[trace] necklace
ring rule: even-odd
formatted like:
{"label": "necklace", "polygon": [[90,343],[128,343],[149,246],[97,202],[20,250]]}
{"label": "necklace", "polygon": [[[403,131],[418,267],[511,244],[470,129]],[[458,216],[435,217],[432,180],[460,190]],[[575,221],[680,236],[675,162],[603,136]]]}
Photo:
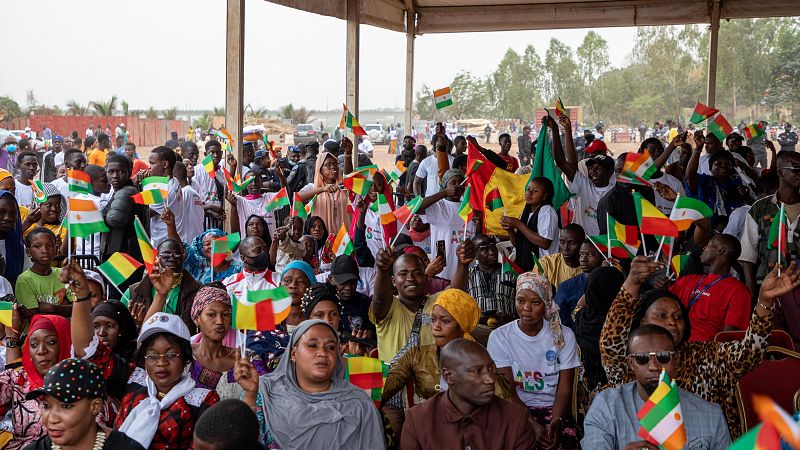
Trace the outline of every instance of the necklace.
{"label": "necklace", "polygon": [[[107,437],[104,431],[98,430],[95,439],[94,443],[91,450],[102,450],[104,446]],[[62,446],[55,444],[51,444],[51,450],[62,450]]]}

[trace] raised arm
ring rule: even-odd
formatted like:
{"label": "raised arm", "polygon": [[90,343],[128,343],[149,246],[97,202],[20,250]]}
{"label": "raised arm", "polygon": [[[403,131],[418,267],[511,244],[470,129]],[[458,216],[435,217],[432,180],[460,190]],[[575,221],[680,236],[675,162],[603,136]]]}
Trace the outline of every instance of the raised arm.
{"label": "raised arm", "polygon": [[457,185],[455,186],[449,186],[445,189],[441,190],[435,194],[424,198],[418,211],[417,210],[417,214],[423,214],[426,209],[435,203],[445,198],[450,197],[454,197],[463,195],[465,187],[461,185]]}
{"label": "raised arm", "polygon": [[234,192],[228,191],[225,195],[226,200],[230,205],[230,215],[229,219],[230,227],[231,232],[236,232],[240,231],[240,225],[238,211],[237,196]]}
{"label": "raised arm", "polygon": [[684,132],[676,135],[661,154],[654,161],[654,165],[660,170],[664,166],[675,149],[683,145],[685,142],[689,132]]}
{"label": "raised arm", "polygon": [[705,138],[702,133],[702,131],[697,131],[694,135],[695,146],[692,151],[692,154],[685,170],[685,176],[689,189],[693,192],[697,192],[698,178],[698,172],[700,155],[705,142]]}
{"label": "raised arm", "polygon": [[353,147],[353,143],[348,137],[343,137],[340,143],[340,147],[344,154],[344,158],[343,174],[348,174],[352,173],[354,169],[353,164],[353,160],[352,155],[354,150]]}
{"label": "raised arm", "polygon": [[377,269],[375,281],[375,287],[372,301],[370,305],[370,309],[374,316],[376,324],[384,319],[388,313],[394,299],[392,293],[391,271],[395,258],[391,248],[383,248],[378,251],[375,263]]}
{"label": "raised arm", "polygon": [[577,161],[577,156],[574,149],[574,141],[571,154],[565,157],[565,155],[560,142],[557,123],[548,115],[544,115],[541,120],[542,127],[538,138],[542,140],[542,134],[548,132],[548,130],[552,131],[552,140],[551,151],[556,165],[564,174],[571,183],[574,178],[578,168]]}
{"label": "raised arm", "polygon": [[[577,164],[578,164],[576,151],[572,134],[572,128],[570,119],[565,115],[561,115],[559,118],[559,123],[564,127],[565,145],[565,154],[567,162],[577,168]],[[556,135],[554,131],[554,137]]]}
{"label": "raised arm", "polygon": [[450,288],[457,289],[468,292],[469,278],[469,265],[475,260],[477,248],[472,241],[468,239],[459,244],[456,250],[456,254],[458,258],[456,270],[451,281]]}
{"label": "raised arm", "polygon": [[92,341],[94,334],[91,315],[91,294],[85,274],[77,260],[73,260],[61,269],[60,281],[68,285],[70,289],[76,297],[76,301],[72,303],[71,330],[71,338],[74,351],[76,357],[81,358],[86,355],[84,351]]}
{"label": "raised arm", "polygon": [[630,272],[622,287],[614,300],[606,318],[600,337],[599,344],[601,356],[601,360],[611,386],[617,386],[625,383],[625,375],[628,370],[626,363],[628,337],[633,326],[632,322],[641,284],[653,273],[659,268],[659,264],[648,260],[645,256],[638,256],[632,261]]}

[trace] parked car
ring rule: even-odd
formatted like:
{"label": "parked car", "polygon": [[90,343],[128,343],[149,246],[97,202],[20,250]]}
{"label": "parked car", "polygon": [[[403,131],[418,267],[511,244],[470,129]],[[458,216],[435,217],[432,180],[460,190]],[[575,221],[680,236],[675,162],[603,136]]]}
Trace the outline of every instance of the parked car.
{"label": "parked car", "polygon": [[315,129],[313,124],[298,124],[295,128],[294,135],[294,144],[297,145],[304,144],[315,141],[319,142],[320,133]]}
{"label": "parked car", "polygon": [[363,127],[371,143],[376,144],[384,144],[388,143],[388,135],[383,128],[381,124],[368,124]]}

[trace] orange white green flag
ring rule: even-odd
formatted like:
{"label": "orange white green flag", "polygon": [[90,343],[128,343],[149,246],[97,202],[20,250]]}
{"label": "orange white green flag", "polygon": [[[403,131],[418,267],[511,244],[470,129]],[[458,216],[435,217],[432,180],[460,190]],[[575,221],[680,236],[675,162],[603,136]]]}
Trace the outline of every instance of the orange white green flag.
{"label": "orange white green flag", "polygon": [[68,199],[68,213],[67,217],[69,233],[71,237],[86,237],[99,232],[108,232],[109,230],[101,213],[92,199],[84,195],[80,195],[73,198]]}
{"label": "orange white green flag", "polygon": [[386,171],[385,173],[388,179],[392,180],[392,182],[398,182],[403,173],[405,173],[407,169],[406,168],[403,161],[397,161],[395,167],[390,171]]}
{"label": "orange white green flag", "polygon": [[47,200],[47,196],[44,189],[43,182],[39,180],[34,180],[36,181],[32,181],[30,186],[33,194],[34,200],[39,203],[43,203]]}
{"label": "orange white green flag", "polygon": [[652,444],[659,445],[665,450],[680,450],[686,445],[687,440],[679,396],[679,390],[676,384],[662,368],[659,385],[642,407],[637,413],[640,424],[638,435]]}
{"label": "orange white green flag", "polygon": [[239,330],[271,331],[276,329],[278,325],[288,317],[292,299],[287,289],[282,286],[275,289],[248,291],[240,298],[234,297],[232,303],[232,328]]}
{"label": "orange white green flag", "polygon": [[678,231],[683,231],[689,228],[694,221],[705,218],[709,218],[713,215],[713,211],[706,203],[696,199],[678,194],[669,217],[669,218],[677,227]]}
{"label": "orange white green flag", "polygon": [[800,425],[784,410],[770,398],[766,396],[753,394],[753,406],[764,425],[770,425],[775,428],[782,439],[788,443],[791,448],[800,449]]}
{"label": "orange white green flag", "polygon": [[69,191],[71,193],[93,194],[93,191],[90,178],[88,174],[82,171],[73,169],[68,169],[67,174],[67,179]]}
{"label": "orange white green flag", "polygon": [[637,153],[631,152],[627,153],[625,162],[619,178],[624,182],[631,184],[639,184],[650,185],[649,179],[658,171],[658,167],[654,163],[646,149],[643,153]]}
{"label": "orange white green flag", "polygon": [[353,243],[350,237],[347,229],[344,224],[342,224],[331,246],[331,250],[332,250],[335,256],[346,255],[352,254],[354,247]]}
{"label": "orange white green flag", "polygon": [[435,106],[437,110],[442,109],[453,104],[450,86],[439,89],[433,91]]}

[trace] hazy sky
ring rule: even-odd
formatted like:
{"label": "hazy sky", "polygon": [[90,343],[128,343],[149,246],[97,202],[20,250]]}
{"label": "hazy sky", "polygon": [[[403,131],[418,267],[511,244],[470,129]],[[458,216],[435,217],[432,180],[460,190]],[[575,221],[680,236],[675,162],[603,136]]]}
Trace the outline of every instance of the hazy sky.
{"label": "hazy sky", "polygon": [[[34,91],[40,103],[62,105],[73,99],[81,103],[117,96],[136,109],[176,107],[198,109],[223,106],[225,95],[225,0],[7,0],[3,2],[4,21],[0,29],[0,42],[4,42],[5,64],[0,73],[0,95],[10,96],[23,106],[27,89]],[[274,109],[289,102],[315,109],[338,108],[345,95],[345,22],[256,0],[246,1],[245,78],[245,104]],[[543,57],[551,37],[556,37],[576,49],[588,30],[543,31],[422,35],[416,39],[415,90],[424,83],[433,88],[445,87],[460,70],[467,70],[483,76],[494,70],[508,47],[521,52],[531,43]],[[405,34],[362,25],[361,32],[361,108],[403,107],[405,67]],[[611,65],[623,65],[632,48],[636,28],[608,28],[595,30],[609,42]]]}

